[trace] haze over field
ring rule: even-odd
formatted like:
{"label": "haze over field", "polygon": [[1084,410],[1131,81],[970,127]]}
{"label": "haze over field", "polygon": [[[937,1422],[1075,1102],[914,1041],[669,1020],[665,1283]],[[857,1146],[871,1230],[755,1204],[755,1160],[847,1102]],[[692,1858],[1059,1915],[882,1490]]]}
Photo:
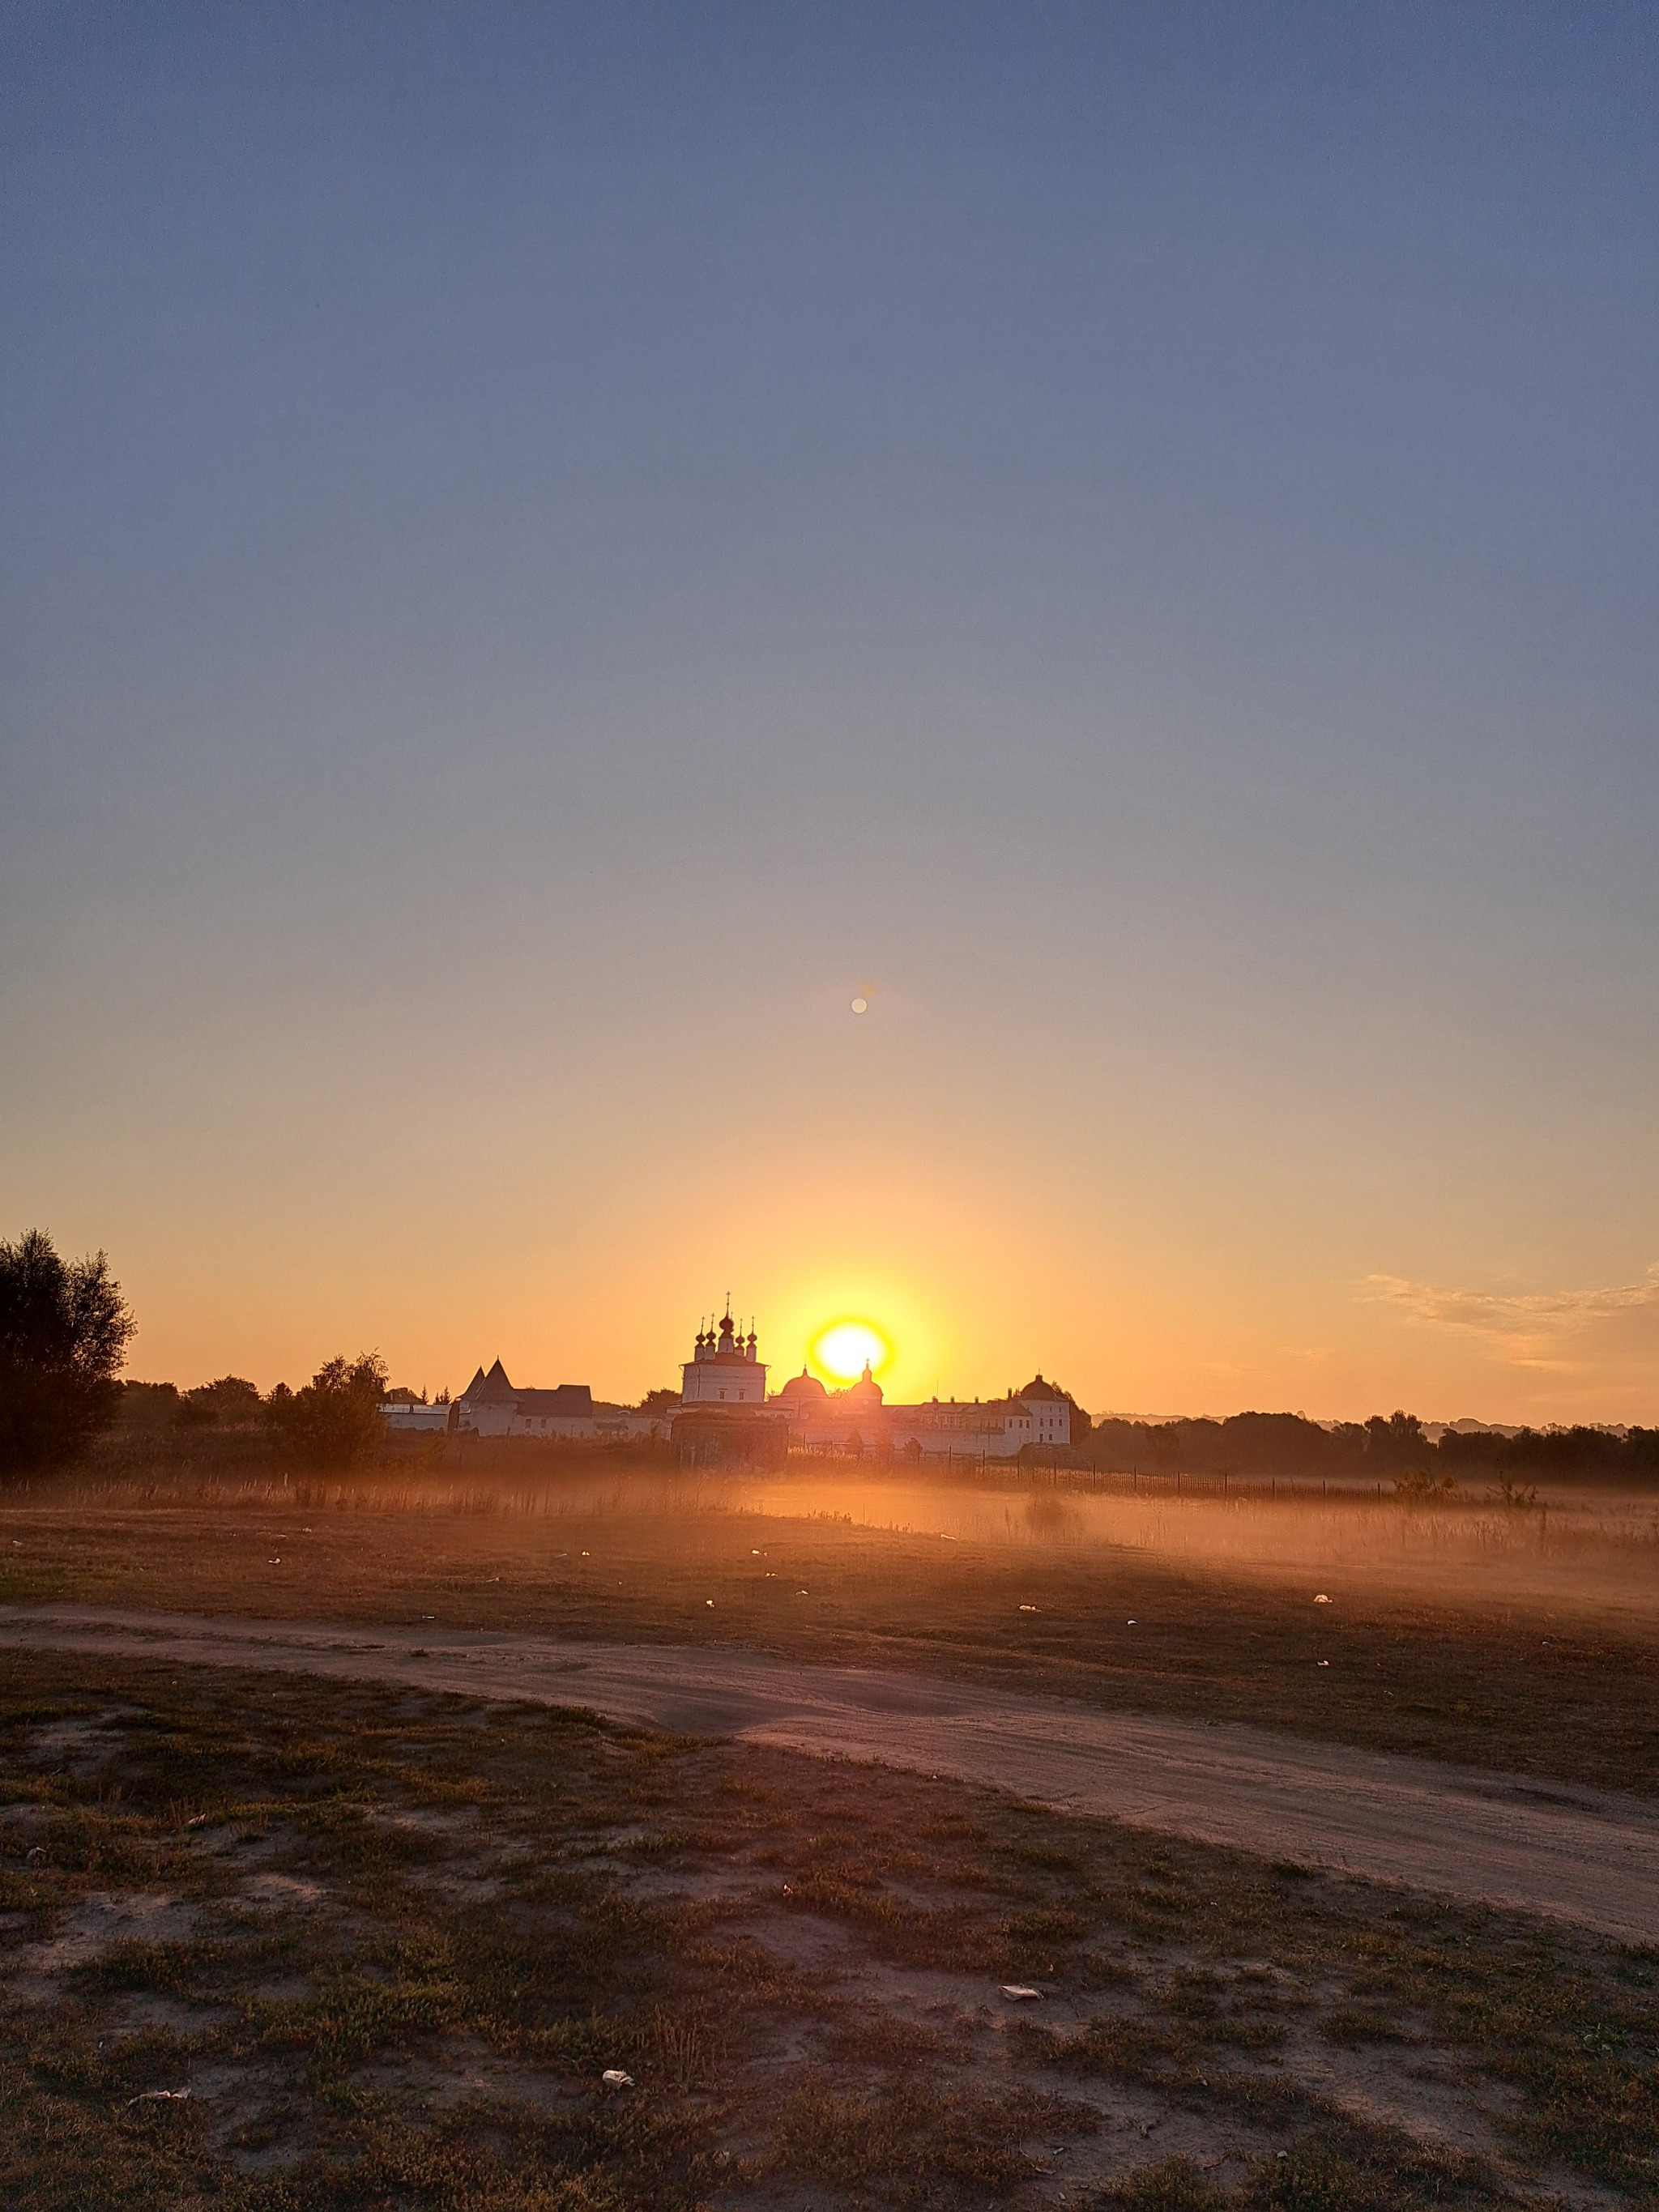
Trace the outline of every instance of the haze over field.
{"label": "haze over field", "polygon": [[836,1318],[870,1317],[890,1337],[890,1395],[998,1392],[1042,1367],[1096,1411],[1283,1407],[1512,1420],[1659,1419],[1659,764],[1655,552],[1658,19],[1631,7],[782,7],[208,9],[17,4],[0,29],[0,1235],[40,1222],[67,1254],[106,1246],[140,1321],[132,1373],[301,1379],[332,1352],[378,1343],[399,1381],[459,1387],[479,1360],[626,1400],[668,1381],[729,1285],[781,1379]]}

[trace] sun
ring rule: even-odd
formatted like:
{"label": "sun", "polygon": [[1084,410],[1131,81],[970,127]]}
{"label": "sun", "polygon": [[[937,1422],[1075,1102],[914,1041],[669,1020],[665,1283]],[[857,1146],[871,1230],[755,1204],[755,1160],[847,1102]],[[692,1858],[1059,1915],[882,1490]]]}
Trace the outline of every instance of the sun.
{"label": "sun", "polygon": [[868,1364],[872,1372],[878,1372],[892,1357],[892,1347],[880,1330],[869,1322],[845,1318],[823,1327],[812,1342],[811,1355],[817,1364],[831,1376],[844,1382],[856,1380]]}

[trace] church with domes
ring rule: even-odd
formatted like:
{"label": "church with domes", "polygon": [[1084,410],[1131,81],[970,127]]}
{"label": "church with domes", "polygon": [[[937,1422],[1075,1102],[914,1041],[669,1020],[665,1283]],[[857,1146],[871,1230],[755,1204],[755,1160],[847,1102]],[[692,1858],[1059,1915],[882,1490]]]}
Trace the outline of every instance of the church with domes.
{"label": "church with domes", "polygon": [[668,1391],[654,1392],[636,1408],[597,1401],[585,1383],[534,1389],[512,1384],[500,1360],[478,1372],[441,1419],[457,1437],[560,1443],[672,1443],[685,1460],[782,1465],[791,1450],[887,1462],[1014,1460],[1029,1449],[1057,1455],[1084,1440],[1089,1419],[1066,1392],[1037,1375],[1024,1388],[993,1401],[933,1400],[915,1406],[889,1403],[869,1364],[851,1385],[834,1390],[805,1368],[770,1396],[753,1323],[744,1331],[731,1312],[729,1297],[723,1316],[697,1329],[691,1358],[682,1364],[682,1389],[678,1407]]}
{"label": "church with domes", "polygon": [[1024,1389],[998,1400],[939,1401],[912,1405],[888,1404],[867,1361],[857,1382],[835,1391],[805,1368],[769,1398],[752,1323],[746,1336],[732,1317],[728,1308],[718,1326],[699,1328],[691,1359],[683,1364],[682,1412],[689,1414],[726,1413],[744,1419],[762,1415],[786,1427],[789,1449],[871,1459],[1015,1459],[1028,1447],[1060,1453],[1086,1433],[1087,1417],[1066,1393],[1038,1375]]}
{"label": "church with domes", "polygon": [[726,1406],[757,1410],[765,1405],[767,1365],[757,1359],[757,1338],[752,1324],[746,1338],[735,1326],[728,1307],[718,1327],[699,1328],[692,1359],[683,1364],[682,1406],[686,1407]]}

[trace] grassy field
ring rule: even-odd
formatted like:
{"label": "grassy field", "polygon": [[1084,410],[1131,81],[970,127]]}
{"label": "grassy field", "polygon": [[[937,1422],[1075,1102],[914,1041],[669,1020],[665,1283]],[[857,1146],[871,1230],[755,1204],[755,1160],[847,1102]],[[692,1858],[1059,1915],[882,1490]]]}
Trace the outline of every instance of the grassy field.
{"label": "grassy field", "polygon": [[1257,1723],[1306,1735],[1644,1793],[1659,1790],[1659,1554],[1642,1534],[1589,1559],[1581,1538],[1528,1583],[1509,1551],[1471,1540],[1459,1554],[1434,1519],[1354,1504],[1309,1511],[1158,1504],[1156,1522],[1091,1528],[1066,1499],[1041,1492],[970,1500],[951,1539],[916,1523],[951,1510],[948,1493],[903,1498],[903,1526],[882,1526],[896,1501],[872,1486],[860,1521],[857,1490],[845,1483],[799,1495],[640,1477],[511,1486],[358,1479],[331,1482],[246,1481],[46,1495],[0,1506],[0,1602],[64,1601],[507,1629],[613,1640],[733,1643],[789,1656],[908,1668],[1049,1691],[1106,1705]]}
{"label": "grassy field", "polygon": [[1659,2185],[1658,1961],[1567,1929],[1442,1906],[1030,1808],[940,1782],[609,1727],[583,1716],[253,1675],[163,1671],[38,1654],[0,1665],[0,1912],[7,1936],[0,1976],[0,2199],[24,2212],[221,2205],[258,2212],[398,2206],[520,2212],[715,2206],[1237,2206],[1304,2212],[1651,2200]]}
{"label": "grassy field", "polygon": [[[1565,1927],[1455,1907],[1027,1807],[948,1782],[419,1693],[39,1653],[0,1660],[0,2202],[25,2212],[152,2206],[556,2212],[835,2206],[1245,2208],[1302,2212],[1659,2202],[1659,1960]],[[917,1669],[1646,1791],[1659,1788],[1659,1730],[1646,1542],[1579,1527],[1564,1553],[1506,1523],[1280,1517],[1093,1521],[1062,1496],[667,1484],[647,1472],[477,1484],[381,1475],[302,1483],[206,1468],[170,1480],[59,1487],[0,1506],[0,1598],[738,1645],[792,1656]],[[1584,1562],[1611,1545],[1614,1603]]]}

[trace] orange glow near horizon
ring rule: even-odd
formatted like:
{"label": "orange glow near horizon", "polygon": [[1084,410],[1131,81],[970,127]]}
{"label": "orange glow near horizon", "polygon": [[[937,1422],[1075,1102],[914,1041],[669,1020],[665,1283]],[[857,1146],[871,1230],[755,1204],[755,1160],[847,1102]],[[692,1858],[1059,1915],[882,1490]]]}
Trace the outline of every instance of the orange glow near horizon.
{"label": "orange glow near horizon", "polygon": [[858,1379],[867,1363],[873,1374],[879,1374],[892,1359],[893,1347],[877,1326],[865,1320],[848,1318],[829,1324],[818,1333],[811,1346],[811,1358],[830,1377],[842,1382]]}

